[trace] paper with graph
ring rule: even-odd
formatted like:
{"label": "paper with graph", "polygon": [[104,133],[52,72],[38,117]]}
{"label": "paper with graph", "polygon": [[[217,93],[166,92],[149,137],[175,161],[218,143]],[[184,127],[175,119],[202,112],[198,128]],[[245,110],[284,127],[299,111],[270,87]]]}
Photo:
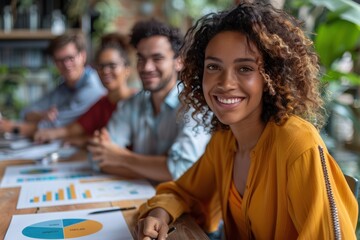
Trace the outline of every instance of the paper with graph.
{"label": "paper with graph", "polygon": [[155,194],[155,190],[149,182],[145,180],[130,180],[90,179],[83,179],[81,180],[55,181],[50,184],[47,182],[27,183],[22,185],[17,206],[18,209],[40,207],[65,205],[107,201],[113,201],[135,199],[146,199],[151,197]]}
{"label": "paper with graph", "polygon": [[103,214],[89,215],[89,212],[103,209],[92,209],[88,210],[72,211],[46,213],[31,214],[21,215],[13,215],[12,219],[6,234],[5,240],[23,239],[60,239],[97,240],[101,239],[112,240],[128,240],[133,239],[121,211],[111,212]]}
{"label": "paper with graph", "polygon": [[47,182],[51,184],[55,181],[88,178],[93,178],[110,177],[110,175],[107,175],[93,172],[90,165],[87,161],[81,161],[77,162],[59,163],[49,165],[31,164],[33,165],[26,164],[28,165],[11,166],[7,166],[1,182],[1,188],[10,187],[16,187],[31,182]]}

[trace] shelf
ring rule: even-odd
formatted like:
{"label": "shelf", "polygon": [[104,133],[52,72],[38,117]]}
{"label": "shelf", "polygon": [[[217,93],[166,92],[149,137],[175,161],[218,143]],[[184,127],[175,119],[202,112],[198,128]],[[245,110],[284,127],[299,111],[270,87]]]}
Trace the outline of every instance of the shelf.
{"label": "shelf", "polygon": [[47,29],[41,30],[37,30],[31,31],[27,29],[15,29],[9,32],[0,31],[0,40],[41,40],[48,39],[48,40],[52,39],[56,37],[51,31]]}

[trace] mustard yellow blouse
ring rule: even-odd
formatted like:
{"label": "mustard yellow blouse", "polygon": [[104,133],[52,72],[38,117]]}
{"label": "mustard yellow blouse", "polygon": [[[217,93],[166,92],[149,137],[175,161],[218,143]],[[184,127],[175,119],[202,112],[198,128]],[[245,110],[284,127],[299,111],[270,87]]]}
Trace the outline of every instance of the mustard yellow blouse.
{"label": "mustard yellow blouse", "polygon": [[[242,199],[239,216],[235,216],[229,205],[229,193],[231,185],[234,154],[236,150],[236,141],[231,131],[219,131],[214,134],[203,156],[177,181],[164,183],[158,186],[156,196],[148,200],[140,209],[140,218],[150,210],[157,207],[162,207],[168,211],[174,220],[185,212],[190,212],[198,221],[206,231],[212,231],[216,229],[219,219],[223,219],[227,239],[334,239],[333,225],[330,206],[318,146],[323,146],[329,179],[338,214],[342,237],[344,239],[356,239],[355,232],[358,215],[358,207],[357,202],[336,162],[330,155],[316,129],[308,122],[298,117],[291,117],[283,125],[279,126],[272,122],[268,123],[257,144],[251,152],[251,162],[247,182],[247,186]],[[245,226],[245,232],[241,231],[237,221],[243,222]]]}
{"label": "mustard yellow blouse", "polygon": [[237,216],[241,216],[242,197],[240,195],[235,186],[234,181],[232,181],[229,193],[229,208],[230,214],[233,219],[234,223],[235,223],[238,231],[237,235],[242,236],[246,236],[247,232],[247,227],[245,222],[243,218]]}

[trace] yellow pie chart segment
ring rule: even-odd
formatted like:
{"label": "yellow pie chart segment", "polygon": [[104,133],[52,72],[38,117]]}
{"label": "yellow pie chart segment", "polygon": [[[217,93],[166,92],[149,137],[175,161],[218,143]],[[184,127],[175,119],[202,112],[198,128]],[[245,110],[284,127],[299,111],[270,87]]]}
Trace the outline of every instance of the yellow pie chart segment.
{"label": "yellow pie chart segment", "polygon": [[96,221],[90,220],[86,220],[82,222],[69,224],[67,227],[64,222],[64,237],[67,238],[72,238],[81,237],[85,236],[90,235],[99,231],[102,229],[102,224]]}

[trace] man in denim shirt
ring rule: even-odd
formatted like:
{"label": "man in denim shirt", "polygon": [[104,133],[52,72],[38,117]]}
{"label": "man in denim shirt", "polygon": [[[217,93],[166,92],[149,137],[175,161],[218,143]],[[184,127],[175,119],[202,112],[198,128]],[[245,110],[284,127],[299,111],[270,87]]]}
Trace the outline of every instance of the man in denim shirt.
{"label": "man in denim shirt", "polygon": [[190,116],[179,115],[180,102],[178,96],[181,86],[177,85],[178,73],[181,69],[182,65],[178,55],[183,40],[179,30],[152,19],[148,21],[138,22],[133,28],[130,41],[137,51],[137,69],[143,85],[143,91],[121,104],[113,115],[108,125],[108,130],[103,129],[96,134],[88,148],[92,154],[94,160],[100,161],[99,165],[102,171],[126,177],[146,178],[158,182],[166,181],[180,177],[203,153],[211,135],[200,128],[194,129],[195,123]]}
{"label": "man in denim shirt", "polygon": [[52,40],[48,48],[48,52],[52,57],[57,68],[61,76],[59,80],[59,85],[34,103],[25,108],[21,114],[23,118],[24,122],[20,123],[16,123],[6,120],[0,121],[0,131],[9,132],[16,132],[28,136],[32,136],[38,128],[46,128],[63,126],[75,120],[80,116],[98,100],[106,92],[95,70],[90,67],[85,65],[87,56],[86,51],[86,43],[85,36],[80,32],[68,32],[59,36]]}

